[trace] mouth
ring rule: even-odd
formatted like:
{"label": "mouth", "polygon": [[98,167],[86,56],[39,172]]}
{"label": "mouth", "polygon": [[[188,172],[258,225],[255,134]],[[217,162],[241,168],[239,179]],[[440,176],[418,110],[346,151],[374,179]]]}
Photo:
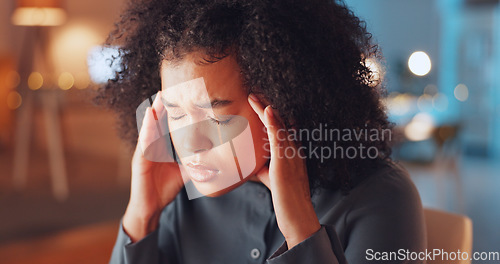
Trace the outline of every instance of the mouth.
{"label": "mouth", "polygon": [[218,174],[219,170],[202,163],[189,162],[185,167],[191,179],[197,182],[208,182],[215,178]]}

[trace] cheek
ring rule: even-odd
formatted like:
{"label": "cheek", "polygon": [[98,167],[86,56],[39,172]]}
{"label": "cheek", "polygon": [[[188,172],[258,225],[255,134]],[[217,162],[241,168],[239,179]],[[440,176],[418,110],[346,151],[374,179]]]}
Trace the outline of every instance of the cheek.
{"label": "cheek", "polygon": [[172,123],[173,122],[168,121],[168,128],[170,135],[170,137],[175,149],[178,151],[181,149],[178,149],[182,146],[181,142],[183,141],[183,133],[178,133],[182,127]]}
{"label": "cheek", "polygon": [[[267,133],[263,124],[260,120],[257,114],[256,115],[250,107],[249,111],[243,111],[239,113],[240,116],[245,118],[248,123],[245,127],[244,131],[238,134],[232,141],[234,153],[237,158],[237,161],[243,178],[253,175],[264,166],[268,159],[270,153],[265,149],[269,149],[267,137]],[[233,153],[229,152],[225,154],[220,153],[219,157],[224,157],[227,163],[228,164],[233,162]]]}

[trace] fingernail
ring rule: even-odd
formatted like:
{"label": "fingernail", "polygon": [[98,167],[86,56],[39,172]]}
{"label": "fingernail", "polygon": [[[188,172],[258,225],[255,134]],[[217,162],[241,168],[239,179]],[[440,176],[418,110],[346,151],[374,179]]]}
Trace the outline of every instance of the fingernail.
{"label": "fingernail", "polygon": [[252,92],[250,95],[249,93],[249,98],[255,102],[259,102],[259,100]]}
{"label": "fingernail", "polygon": [[273,113],[272,108],[270,105],[266,107],[266,111],[269,117],[272,118],[273,118]]}

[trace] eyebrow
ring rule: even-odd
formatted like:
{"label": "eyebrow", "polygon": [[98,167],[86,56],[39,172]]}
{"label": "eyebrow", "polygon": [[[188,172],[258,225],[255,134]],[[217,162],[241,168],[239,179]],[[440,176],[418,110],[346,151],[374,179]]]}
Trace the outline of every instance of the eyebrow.
{"label": "eyebrow", "polygon": [[[196,106],[203,109],[213,108],[217,108],[221,107],[226,106],[233,103],[233,101],[229,100],[225,100],[215,99],[211,101],[211,102],[203,104],[195,104],[195,106]],[[166,99],[162,98],[162,100],[167,107],[179,107],[179,105],[169,102]]]}

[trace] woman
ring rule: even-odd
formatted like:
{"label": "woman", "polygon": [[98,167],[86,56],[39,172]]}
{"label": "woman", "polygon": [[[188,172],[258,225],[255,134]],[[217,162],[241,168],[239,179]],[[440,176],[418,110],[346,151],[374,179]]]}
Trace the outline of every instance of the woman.
{"label": "woman", "polygon": [[[423,251],[426,245],[422,208],[418,194],[407,174],[390,161],[390,126],[381,103],[381,85],[366,65],[366,58],[378,57],[377,46],[373,45],[364,25],[342,2],[322,0],[305,1],[261,0],[233,1],[146,0],[131,2],[107,43],[120,45],[120,72],[101,89],[97,101],[108,105],[120,114],[122,136],[136,146],[132,164],[132,180],[130,200],[123,218],[110,263],[364,263],[379,259],[380,252]],[[136,130],[135,109],[150,97],[153,101]],[[383,262],[406,263],[406,258],[383,260]],[[175,151],[167,152],[170,139]]]}

